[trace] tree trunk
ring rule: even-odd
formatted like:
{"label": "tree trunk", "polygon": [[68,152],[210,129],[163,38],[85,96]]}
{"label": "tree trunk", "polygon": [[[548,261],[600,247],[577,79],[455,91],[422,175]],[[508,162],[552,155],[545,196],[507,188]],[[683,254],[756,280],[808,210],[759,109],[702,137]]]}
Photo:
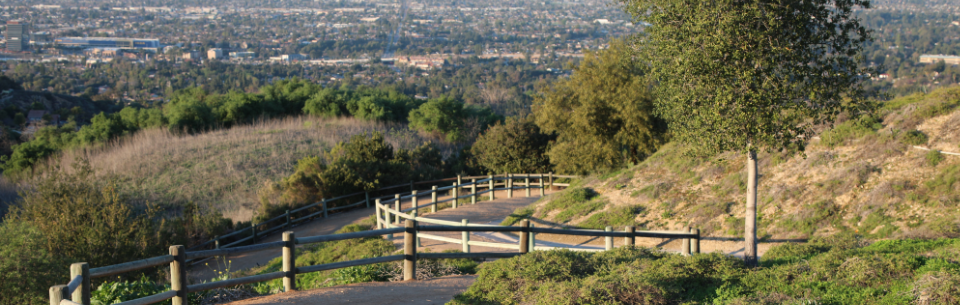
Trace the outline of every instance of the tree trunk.
{"label": "tree trunk", "polygon": [[757,217],[756,206],[757,208],[757,185],[758,169],[756,151],[750,150],[747,155],[748,158],[747,163],[747,195],[745,225],[745,232],[744,259],[746,264],[751,267],[758,266],[756,229]]}

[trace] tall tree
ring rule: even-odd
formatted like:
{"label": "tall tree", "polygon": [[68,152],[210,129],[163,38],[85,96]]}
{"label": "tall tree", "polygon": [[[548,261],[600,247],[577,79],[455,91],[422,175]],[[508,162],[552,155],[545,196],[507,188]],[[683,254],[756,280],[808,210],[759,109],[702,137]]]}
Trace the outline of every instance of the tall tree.
{"label": "tall tree", "polygon": [[813,125],[833,122],[838,114],[846,112],[854,116],[872,108],[873,104],[864,98],[864,90],[859,76],[869,72],[860,64],[863,45],[870,39],[869,32],[851,12],[858,7],[869,8],[869,1],[860,0],[620,0],[638,22],[649,24],[637,41],[639,60],[650,64],[650,72],[659,90],[655,104],[659,114],[667,120],[674,139],[693,144],[699,153],[709,154],[730,150],[740,150],[747,154],[748,183],[745,235],[745,261],[752,266],[757,264],[756,237],[757,151],[774,150],[802,151],[812,134]]}
{"label": "tall tree", "polygon": [[653,115],[653,99],[649,91],[649,82],[644,75],[644,65],[632,57],[630,46],[623,40],[613,40],[609,49],[594,53],[588,53],[570,78],[556,82],[552,88],[534,101],[533,110],[536,124],[546,133],[555,133],[557,137],[546,154],[559,172],[585,174],[592,172],[618,168],[628,161],[636,162],[655,151],[664,138],[664,127],[661,120]]}

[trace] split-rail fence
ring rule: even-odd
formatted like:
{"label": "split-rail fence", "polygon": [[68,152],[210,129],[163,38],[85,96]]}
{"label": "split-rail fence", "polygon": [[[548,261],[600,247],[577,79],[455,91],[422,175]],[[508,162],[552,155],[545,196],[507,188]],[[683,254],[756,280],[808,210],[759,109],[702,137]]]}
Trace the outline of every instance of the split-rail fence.
{"label": "split-rail fence", "polygon": [[[482,225],[433,219],[417,216],[420,209],[429,208],[435,212],[440,204],[448,202],[453,209],[467,201],[476,205],[479,195],[487,194],[486,200],[494,200],[496,190],[507,190],[507,197],[512,197],[515,190],[524,190],[529,198],[532,189],[539,189],[539,195],[543,196],[547,187],[567,187],[570,183],[556,183],[555,178],[570,179],[579,177],[550,174],[509,174],[493,176],[461,177],[384,187],[380,191],[407,186],[412,190],[388,196],[370,198],[370,192],[358,193],[325,200],[287,212],[280,218],[271,219],[191,248],[198,249],[214,243],[214,249],[192,251],[180,245],[170,246],[168,255],[91,269],[86,262],[70,265],[70,283],[51,287],[49,293],[51,305],[90,304],[92,279],[169,264],[170,291],[120,303],[124,305],[149,304],[170,300],[175,305],[188,304],[188,293],[266,281],[283,278],[284,291],[296,290],[296,275],[301,274],[384,262],[403,261],[403,280],[415,280],[417,259],[452,259],[463,258],[476,259],[513,257],[534,250],[549,250],[555,247],[535,246],[535,233],[604,237],[606,242],[605,250],[613,249],[613,237],[623,237],[625,245],[634,245],[636,237],[682,239],[681,254],[699,253],[700,230],[674,231],[636,231],[634,227],[626,227],[623,232],[613,232],[610,226],[603,230],[561,229],[532,227],[528,220],[521,220],[518,226]],[[403,254],[300,267],[295,267],[297,245],[382,236],[389,239],[400,232],[404,235]],[[280,219],[286,219],[280,225],[260,232],[260,236],[321,216],[326,217],[332,212],[365,205],[369,208],[371,198],[375,202],[377,225],[376,230],[340,234],[298,237],[291,231],[283,232],[281,241],[239,246],[243,242],[256,241],[258,227]],[[269,249],[281,249],[282,271],[225,280],[189,285],[186,272],[190,262],[213,257],[242,254]],[[421,237],[463,245],[464,253],[416,253]],[[501,243],[469,241],[470,232],[510,232],[519,235],[518,243]],[[365,196],[363,201],[337,207],[327,207],[327,203],[359,195]],[[218,241],[247,230],[252,231],[250,236],[219,247]],[[518,252],[470,252],[470,245],[510,249]],[[419,194],[414,185],[454,181],[450,187],[433,187]],[[419,232],[462,232],[462,239],[456,239]],[[294,219],[293,214],[318,207],[322,210]],[[408,198],[412,204],[411,208],[400,210],[400,202]],[[427,195],[432,199],[429,204],[419,205],[418,198]],[[445,191],[450,192],[450,198],[437,201],[437,194]],[[470,194],[463,194],[463,189],[470,189]],[[524,180],[518,186],[516,180]],[[464,178],[472,181],[463,183]]]}

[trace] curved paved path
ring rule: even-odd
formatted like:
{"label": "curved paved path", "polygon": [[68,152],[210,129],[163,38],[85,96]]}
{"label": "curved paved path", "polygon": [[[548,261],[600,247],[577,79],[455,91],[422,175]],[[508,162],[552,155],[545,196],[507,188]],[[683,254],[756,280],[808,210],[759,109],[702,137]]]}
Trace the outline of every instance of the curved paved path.
{"label": "curved paved path", "polygon": [[[276,303],[295,304],[341,303],[350,304],[443,304],[451,300],[453,296],[466,290],[475,281],[475,276],[465,275],[433,279],[425,281],[364,283],[303,291],[283,293],[234,302],[229,304],[272,304]],[[497,191],[496,201],[478,201],[476,205],[467,204],[455,209],[447,208],[434,213],[423,213],[431,218],[450,221],[468,219],[470,223],[497,225],[518,208],[526,206],[540,199],[536,190],[532,190],[532,197],[525,197],[523,190],[514,192],[514,198],[506,199],[506,191]],[[374,212],[372,208],[330,215],[328,219],[320,219],[289,229],[299,236],[309,236],[331,234],[344,226],[367,219]],[[568,247],[603,249],[604,238],[546,234],[537,234],[537,246]],[[278,249],[260,251],[231,257],[233,271],[252,268],[263,265],[282,254]],[[721,251],[730,255],[742,255],[742,241],[714,241],[707,238],[701,241],[702,253]],[[637,246],[656,247],[669,251],[679,249],[680,240],[636,238]],[[516,243],[517,239],[513,235],[498,233],[471,233],[471,240],[510,243]],[[201,264],[190,269],[192,280],[208,279],[224,267],[211,262],[209,267]],[[461,245],[426,239],[422,239],[418,252],[426,251],[435,252],[451,249],[461,249]],[[512,252],[516,250],[475,246],[471,246],[471,252]],[[460,232],[431,232],[431,234],[460,239]],[[281,234],[275,233],[261,241],[268,242],[281,240]],[[771,245],[762,243],[759,250],[761,256]],[[394,242],[402,248],[402,235],[395,237]],[[623,238],[614,238],[615,247],[623,244]],[[401,208],[409,208],[411,203],[407,200],[402,203]]]}

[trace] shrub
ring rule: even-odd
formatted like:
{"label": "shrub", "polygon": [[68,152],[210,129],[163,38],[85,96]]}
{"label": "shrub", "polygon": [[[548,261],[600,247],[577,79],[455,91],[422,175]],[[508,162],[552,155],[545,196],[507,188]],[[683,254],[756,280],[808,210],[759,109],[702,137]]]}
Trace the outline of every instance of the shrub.
{"label": "shrub", "polygon": [[155,215],[154,210],[148,207],[141,213],[120,196],[116,183],[99,183],[88,164],[78,163],[71,174],[56,169],[46,178],[37,182],[34,187],[20,193],[22,200],[10,209],[7,221],[21,222],[34,228],[48,239],[42,246],[48,251],[62,257],[87,262],[92,266],[104,266],[125,262],[166,252],[164,247],[169,236],[164,236],[152,219]]}
{"label": "shrub", "polygon": [[945,159],[943,155],[940,151],[936,150],[930,150],[926,155],[925,157],[928,164],[928,165],[932,166],[936,166]]}
{"label": "shrub", "polygon": [[821,134],[821,143],[826,146],[831,148],[846,143],[847,140],[859,138],[869,134],[873,134],[883,127],[879,119],[873,116],[863,116],[857,119],[847,121]]}
{"label": "shrub", "polygon": [[549,161],[545,153],[551,137],[540,132],[539,128],[530,119],[522,119],[508,118],[504,124],[495,124],[479,136],[471,148],[472,153],[479,164],[489,171],[497,173],[540,173],[549,171],[550,166]]}
{"label": "shrub", "polygon": [[905,144],[912,145],[925,145],[928,141],[928,136],[921,131],[917,130],[912,130],[904,134],[901,139]]}
{"label": "shrub", "polygon": [[45,298],[48,287],[56,284],[67,283],[67,268],[69,261],[48,250],[48,240],[39,230],[29,224],[23,222],[8,220],[0,224],[0,295],[3,295],[3,304],[42,304],[50,302]]}
{"label": "shrub", "polygon": [[168,291],[170,288],[154,282],[142,276],[139,280],[129,281],[106,282],[102,284],[95,290],[91,292],[91,305],[105,305],[128,301],[161,293]]}

